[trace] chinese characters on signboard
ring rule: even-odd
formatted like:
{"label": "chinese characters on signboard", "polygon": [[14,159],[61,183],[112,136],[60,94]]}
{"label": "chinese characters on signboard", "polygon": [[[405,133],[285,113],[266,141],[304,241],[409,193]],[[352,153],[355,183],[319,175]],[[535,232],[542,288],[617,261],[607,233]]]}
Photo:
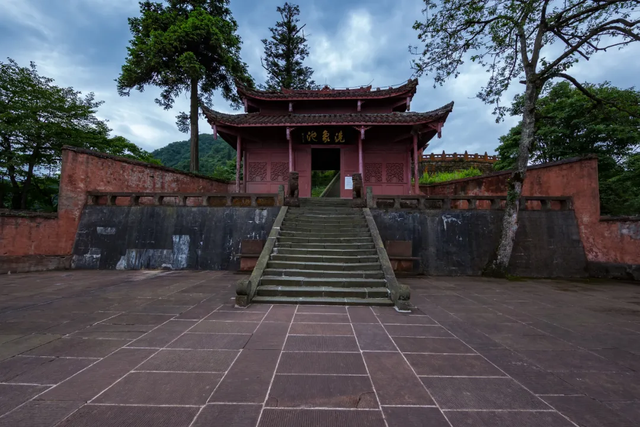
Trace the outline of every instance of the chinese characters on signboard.
{"label": "chinese characters on signboard", "polygon": [[348,133],[345,129],[325,128],[303,128],[301,131],[301,143],[306,144],[346,144],[350,138]]}

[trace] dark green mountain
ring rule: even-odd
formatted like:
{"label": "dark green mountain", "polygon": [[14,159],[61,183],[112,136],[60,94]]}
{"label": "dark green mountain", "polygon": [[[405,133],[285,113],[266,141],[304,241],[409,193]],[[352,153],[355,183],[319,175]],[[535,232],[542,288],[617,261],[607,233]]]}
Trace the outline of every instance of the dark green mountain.
{"label": "dark green mountain", "polygon": [[[214,139],[212,134],[199,134],[200,166],[200,174],[215,177],[220,179],[231,180],[235,180],[235,165],[236,151],[225,142],[222,138]],[[170,144],[151,153],[153,157],[159,160],[163,165],[185,171],[189,171],[190,156],[190,141],[177,141]]]}

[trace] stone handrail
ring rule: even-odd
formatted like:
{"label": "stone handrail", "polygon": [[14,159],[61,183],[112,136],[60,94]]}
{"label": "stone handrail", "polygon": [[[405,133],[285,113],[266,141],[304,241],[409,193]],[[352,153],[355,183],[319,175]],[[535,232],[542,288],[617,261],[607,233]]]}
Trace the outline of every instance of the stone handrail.
{"label": "stone handrail", "polygon": [[[134,192],[89,192],[87,195],[87,205],[94,205],[121,206],[161,206],[165,205],[176,206],[188,206],[193,207],[197,206],[218,207],[259,207],[282,206],[283,202],[281,194],[237,193],[183,193],[161,192],[154,193]],[[124,198],[128,199],[128,204],[119,204],[117,200]],[[173,199],[175,203],[164,203],[166,199]],[[141,203],[142,198],[149,199],[147,203]]]}
{"label": "stone handrail", "polygon": [[245,279],[238,282],[236,289],[236,305],[240,307],[245,307],[250,304],[256,293],[260,280],[269,261],[279,235],[282,224],[288,210],[288,206],[281,207],[278,215],[275,220],[265,244],[251,275],[249,279]]}
{"label": "stone handrail", "polygon": [[410,299],[410,288],[405,285],[399,284],[396,277],[391,263],[374,219],[369,208],[363,208],[363,212],[375,246],[390,294],[390,298],[398,311],[406,312],[411,310]]}
{"label": "stone handrail", "polygon": [[[478,202],[490,202],[489,210],[504,210],[503,202],[506,202],[507,196],[378,196],[374,195],[368,198],[368,206],[372,208],[393,209],[436,209],[447,210],[451,209],[472,210],[478,210]],[[554,196],[523,196],[519,200],[521,210],[528,210],[528,203],[532,202],[536,202],[540,204],[540,209],[534,209],[532,210],[573,210],[572,197]],[[466,208],[461,208],[457,202],[466,201]],[[554,204],[558,207],[554,209]]]}
{"label": "stone handrail", "polygon": [[481,162],[494,163],[498,161],[498,156],[494,155],[488,155],[485,151],[485,155],[477,154],[468,154],[465,150],[465,154],[451,153],[448,154],[444,152],[441,154],[437,154],[433,153],[426,155],[422,155],[420,160],[421,162],[434,161],[456,161],[460,160]]}

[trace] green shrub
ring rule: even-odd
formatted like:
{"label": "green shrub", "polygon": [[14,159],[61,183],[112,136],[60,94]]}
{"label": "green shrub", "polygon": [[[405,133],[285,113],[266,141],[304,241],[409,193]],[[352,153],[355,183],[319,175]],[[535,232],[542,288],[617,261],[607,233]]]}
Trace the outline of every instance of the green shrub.
{"label": "green shrub", "polygon": [[441,172],[432,174],[428,174],[426,171],[420,178],[419,183],[425,185],[432,184],[449,181],[466,178],[483,175],[479,169],[472,167],[472,168],[450,172]]}

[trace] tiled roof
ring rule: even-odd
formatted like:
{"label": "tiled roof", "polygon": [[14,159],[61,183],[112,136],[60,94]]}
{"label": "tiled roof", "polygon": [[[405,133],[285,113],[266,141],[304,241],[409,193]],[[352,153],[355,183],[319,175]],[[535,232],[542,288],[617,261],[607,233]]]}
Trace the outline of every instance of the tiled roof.
{"label": "tiled roof", "polygon": [[369,99],[388,98],[405,94],[408,96],[415,94],[418,83],[418,79],[412,79],[406,83],[395,88],[380,89],[372,90],[372,86],[344,89],[332,89],[328,87],[317,90],[297,90],[283,89],[279,91],[264,91],[251,89],[237,82],[237,89],[240,96],[257,99],[270,100],[285,100],[289,101],[298,100],[321,99]]}
{"label": "tiled roof", "polygon": [[429,112],[420,113],[416,112],[367,113],[331,114],[265,114],[261,113],[229,114],[218,112],[202,106],[204,114],[211,125],[225,125],[243,127],[287,126],[306,125],[340,125],[344,124],[357,125],[375,124],[380,125],[415,125],[444,120],[452,110],[454,103],[452,102],[440,108]]}

